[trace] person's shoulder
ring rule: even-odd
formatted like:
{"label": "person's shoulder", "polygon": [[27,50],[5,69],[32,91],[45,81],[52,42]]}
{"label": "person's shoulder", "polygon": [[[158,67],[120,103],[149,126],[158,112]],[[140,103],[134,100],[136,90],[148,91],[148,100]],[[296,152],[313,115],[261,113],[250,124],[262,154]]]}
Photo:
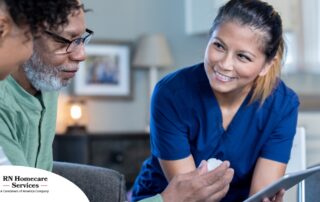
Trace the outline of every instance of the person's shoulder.
{"label": "person's shoulder", "polygon": [[1,80],[0,83],[0,97],[1,95],[0,99],[3,98],[4,95],[6,94],[8,82],[7,79],[3,79],[5,80]]}
{"label": "person's shoulder", "polygon": [[299,102],[299,98],[296,92],[289,87],[280,79],[279,80],[274,92],[277,96],[277,97],[281,98],[285,100],[290,100],[294,102]]}
{"label": "person's shoulder", "polygon": [[205,76],[205,72],[204,68],[203,63],[200,63],[195,65],[182,68],[170,73],[164,77],[158,82],[157,87],[159,89],[165,89],[169,88],[171,91],[175,91],[183,89],[189,89],[193,87],[197,83],[201,82]]}
{"label": "person's shoulder", "polygon": [[298,107],[300,103],[299,98],[296,92],[289,87],[280,79],[279,79],[277,84],[274,90],[268,98],[267,97],[266,104],[267,108],[271,108],[276,111],[281,111],[286,108],[298,108]]}
{"label": "person's shoulder", "polygon": [[6,87],[5,81],[0,81],[0,100],[3,100],[5,97],[6,92],[5,91],[5,85]]}
{"label": "person's shoulder", "polygon": [[10,91],[10,87],[9,86],[10,84],[7,79],[3,79],[5,80],[0,81],[0,102],[1,108],[7,108],[10,103],[12,103],[12,94],[8,91]]}

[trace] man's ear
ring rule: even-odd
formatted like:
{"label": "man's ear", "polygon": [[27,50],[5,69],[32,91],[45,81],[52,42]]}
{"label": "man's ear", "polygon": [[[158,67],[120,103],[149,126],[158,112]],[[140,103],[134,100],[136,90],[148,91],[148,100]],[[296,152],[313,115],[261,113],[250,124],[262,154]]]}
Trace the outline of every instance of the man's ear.
{"label": "man's ear", "polygon": [[272,61],[266,63],[262,69],[259,74],[259,76],[265,76],[272,67],[277,61],[278,60],[277,56],[275,57],[271,60]]}

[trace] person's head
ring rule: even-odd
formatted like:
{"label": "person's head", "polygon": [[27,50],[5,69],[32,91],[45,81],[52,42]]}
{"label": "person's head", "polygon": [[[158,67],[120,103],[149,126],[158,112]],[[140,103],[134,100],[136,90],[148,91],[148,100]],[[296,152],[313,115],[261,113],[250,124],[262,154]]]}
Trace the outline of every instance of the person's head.
{"label": "person's head", "polygon": [[264,102],[266,98],[270,95],[276,84],[280,73],[284,48],[284,43],[282,33],[282,24],[280,16],[271,6],[264,2],[257,0],[231,0],[220,8],[218,14],[213,23],[210,33],[210,39],[206,51],[204,62],[205,62],[206,72],[213,90],[224,93],[233,92],[246,92],[253,90],[251,102],[256,101]]}
{"label": "person's head", "polygon": [[68,17],[68,23],[55,30],[51,29],[46,30],[43,34],[34,40],[34,51],[30,59],[23,64],[22,68],[28,81],[36,91],[47,91],[58,90],[62,87],[67,85],[74,76],[79,67],[79,63],[84,60],[86,57],[84,49],[84,45],[89,41],[93,33],[91,30],[87,29],[85,23],[83,6],[79,2],[79,7],[72,10]]}
{"label": "person's head", "polygon": [[26,24],[22,24],[19,26],[16,24],[11,16],[5,1],[0,0],[0,80],[4,79],[11,71],[18,67],[19,64],[21,64],[31,56],[32,50],[32,46],[31,33],[29,32],[29,28]]}
{"label": "person's head", "polygon": [[78,5],[78,0],[0,0],[0,80],[2,79],[17,68],[32,55],[32,38],[38,35],[42,31],[49,28],[52,29],[64,24],[67,23],[67,17],[71,10]]}

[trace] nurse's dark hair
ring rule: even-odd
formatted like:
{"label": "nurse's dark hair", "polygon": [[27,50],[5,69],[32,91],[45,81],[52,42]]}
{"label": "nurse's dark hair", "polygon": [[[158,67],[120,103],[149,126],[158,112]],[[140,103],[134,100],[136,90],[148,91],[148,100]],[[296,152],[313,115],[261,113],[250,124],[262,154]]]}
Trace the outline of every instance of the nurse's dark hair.
{"label": "nurse's dark hair", "polygon": [[10,15],[12,19],[17,26],[22,26],[26,25],[30,27],[30,31],[33,33],[37,33],[40,31],[47,29],[55,29],[60,26],[68,23],[68,15],[74,10],[79,9],[84,7],[79,4],[79,0],[0,0],[0,4],[4,6]]}
{"label": "nurse's dark hair", "polygon": [[244,26],[248,26],[261,33],[262,39],[261,44],[261,48],[266,57],[266,62],[273,62],[272,66],[266,75],[257,77],[253,86],[253,92],[250,103],[257,101],[259,101],[261,105],[271,93],[276,86],[280,76],[283,55],[285,47],[283,38],[282,23],[280,15],[275,11],[273,7],[265,2],[258,0],[231,0],[220,8],[218,14],[214,20],[210,32],[211,36],[220,25],[227,22],[234,22]]}

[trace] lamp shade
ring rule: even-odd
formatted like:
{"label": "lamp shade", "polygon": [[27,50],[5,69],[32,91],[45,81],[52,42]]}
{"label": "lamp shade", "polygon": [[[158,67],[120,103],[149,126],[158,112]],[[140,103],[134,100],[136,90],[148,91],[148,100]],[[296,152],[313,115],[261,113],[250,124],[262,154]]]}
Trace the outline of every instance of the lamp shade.
{"label": "lamp shade", "polygon": [[148,35],[142,36],[139,40],[137,45],[136,52],[133,62],[133,66],[139,68],[146,68],[155,67],[159,68],[171,66],[173,62],[169,46],[165,36],[162,34],[154,34],[152,35]]}

